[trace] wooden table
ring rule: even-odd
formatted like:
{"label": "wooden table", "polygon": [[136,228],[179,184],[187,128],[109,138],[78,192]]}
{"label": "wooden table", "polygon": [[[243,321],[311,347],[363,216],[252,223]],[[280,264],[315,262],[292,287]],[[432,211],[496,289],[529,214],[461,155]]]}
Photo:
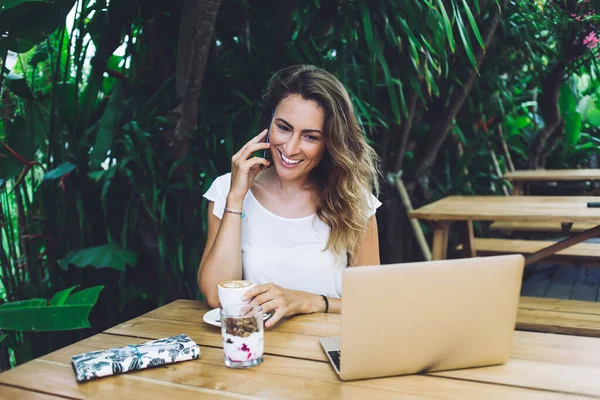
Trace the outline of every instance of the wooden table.
{"label": "wooden table", "polygon": [[520,300],[516,326],[518,330],[522,330],[547,333],[557,333],[600,338],[600,303],[591,301],[584,301],[549,298],[545,298],[522,296]]}
{"label": "wooden table", "polygon": [[587,208],[587,202],[597,201],[598,197],[588,196],[450,196],[410,212],[410,217],[429,221],[433,223],[434,228],[432,257],[434,260],[445,259],[447,255],[449,228],[451,222],[455,221],[460,224],[461,241],[463,245],[463,252],[466,257],[475,257],[476,253],[472,221],[534,221],[555,222],[563,225],[564,232],[568,233],[573,223],[582,221],[593,222],[597,224],[594,228],[571,236],[526,258],[526,264],[536,262],[559,251],[593,237],[600,236],[600,208]]}
{"label": "wooden table", "polygon": [[[220,329],[203,323],[202,316],[208,309],[204,303],[184,300],[175,302],[82,341],[0,374],[0,398],[50,399],[61,398],[138,399],[229,398],[295,398],[318,399],[355,398],[376,399],[403,398],[541,399],[600,398],[600,339],[594,338],[518,331],[514,334],[512,357],[506,365],[416,375],[347,382],[341,382],[327,361],[318,341],[319,337],[339,334],[340,316],[331,314],[312,314],[291,318],[265,333],[265,360],[261,366],[245,370],[233,370],[224,366]],[[186,333],[201,346],[201,359],[96,380],[80,384],[76,382],[70,363],[71,356],[84,352],[122,346],[174,335]]]}
{"label": "wooden table", "polygon": [[533,182],[585,181],[593,181],[600,180],[600,169],[565,169],[563,170],[523,170],[511,172],[507,172],[504,176],[506,180],[510,181],[513,187],[513,195],[517,195],[521,194],[523,184]]}

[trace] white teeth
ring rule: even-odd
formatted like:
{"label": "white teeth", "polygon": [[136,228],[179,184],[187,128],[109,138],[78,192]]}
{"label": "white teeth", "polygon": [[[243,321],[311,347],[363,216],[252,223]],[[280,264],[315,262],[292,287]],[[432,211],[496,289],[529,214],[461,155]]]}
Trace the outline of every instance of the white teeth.
{"label": "white teeth", "polygon": [[293,160],[287,157],[281,153],[280,153],[282,158],[285,163],[290,164],[296,164],[302,161],[300,160]]}

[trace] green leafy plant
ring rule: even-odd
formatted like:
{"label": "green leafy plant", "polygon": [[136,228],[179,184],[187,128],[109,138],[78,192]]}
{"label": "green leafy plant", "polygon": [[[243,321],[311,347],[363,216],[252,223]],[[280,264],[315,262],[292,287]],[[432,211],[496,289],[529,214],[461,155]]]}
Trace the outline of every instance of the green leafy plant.
{"label": "green leafy plant", "polygon": [[57,331],[90,328],[88,317],[92,308],[96,303],[103,286],[97,286],[72,293],[76,286],[56,293],[50,301],[43,299],[32,299],[0,304],[0,329],[4,330],[40,332],[45,331]]}

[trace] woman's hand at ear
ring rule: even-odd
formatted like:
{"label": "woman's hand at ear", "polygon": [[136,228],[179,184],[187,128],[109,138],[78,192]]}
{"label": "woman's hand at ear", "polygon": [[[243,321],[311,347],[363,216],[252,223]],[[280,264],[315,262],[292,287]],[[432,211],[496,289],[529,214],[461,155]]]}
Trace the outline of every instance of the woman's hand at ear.
{"label": "woman's hand at ear", "polygon": [[266,129],[260,133],[249,141],[232,157],[231,180],[230,190],[228,196],[228,206],[230,198],[232,202],[231,206],[240,206],[246,194],[251,187],[257,174],[262,170],[270,165],[269,161],[261,157],[252,156],[255,152],[268,149],[271,144],[262,142],[267,133]]}

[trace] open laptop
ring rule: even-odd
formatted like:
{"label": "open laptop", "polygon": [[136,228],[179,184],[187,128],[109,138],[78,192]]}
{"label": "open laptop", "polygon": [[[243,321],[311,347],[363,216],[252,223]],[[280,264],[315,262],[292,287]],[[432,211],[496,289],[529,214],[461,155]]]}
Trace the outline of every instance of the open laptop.
{"label": "open laptop", "polygon": [[349,268],[344,271],[342,304],[341,337],[321,338],[321,343],[336,371],[342,380],[350,380],[492,365],[505,363],[510,357],[524,266],[524,257],[520,255],[501,256]]}

